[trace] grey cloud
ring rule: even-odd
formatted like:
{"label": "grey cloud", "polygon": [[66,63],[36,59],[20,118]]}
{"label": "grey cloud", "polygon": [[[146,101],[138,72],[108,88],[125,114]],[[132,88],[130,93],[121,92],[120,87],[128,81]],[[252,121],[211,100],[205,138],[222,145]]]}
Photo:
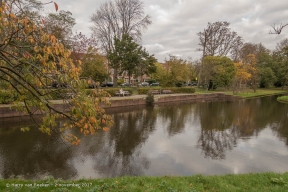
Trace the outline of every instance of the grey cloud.
{"label": "grey cloud", "polygon": [[[246,42],[261,43],[270,49],[274,49],[276,45],[280,40],[288,37],[288,28],[283,30],[281,35],[268,35],[272,24],[288,23],[287,1],[285,0],[220,0],[216,1],[206,0],[143,0],[145,8],[145,12],[151,16],[153,24],[149,26],[147,30],[143,33],[142,43],[151,54],[155,55],[161,63],[168,54],[178,55],[182,55],[183,59],[190,57],[194,59],[200,58],[201,53],[195,51],[198,47],[198,37],[196,34],[201,31],[206,27],[208,22],[224,21],[228,21],[232,30],[237,32]],[[71,0],[58,0],[59,9],[67,10],[71,11],[76,19],[77,24],[74,29],[87,35],[91,33],[90,27],[92,24],[89,19],[103,3],[107,2],[107,0],[85,0],[81,1]],[[49,5],[50,9],[54,7]]]}

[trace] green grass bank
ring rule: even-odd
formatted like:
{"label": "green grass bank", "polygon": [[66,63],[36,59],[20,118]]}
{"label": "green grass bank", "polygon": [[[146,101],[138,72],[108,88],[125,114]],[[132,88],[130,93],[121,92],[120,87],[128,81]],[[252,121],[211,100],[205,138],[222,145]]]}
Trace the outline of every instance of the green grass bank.
{"label": "green grass bank", "polygon": [[273,88],[257,89],[256,92],[254,92],[250,89],[243,90],[239,93],[233,94],[233,91],[224,89],[220,89],[213,91],[209,91],[202,89],[196,88],[196,90],[195,94],[206,94],[219,92],[231,95],[239,96],[243,98],[248,98],[259,97],[272,95],[287,94],[288,92],[287,90]]}
{"label": "green grass bank", "polygon": [[198,175],[183,177],[166,176],[162,177],[148,177],[144,176],[134,177],[125,177],[101,179],[95,179],[91,180],[85,179],[72,181],[48,179],[35,181],[31,180],[22,180],[18,179],[14,180],[0,180],[0,191],[7,192],[15,192],[13,191],[22,192],[51,192],[77,192],[84,191],[88,192],[109,191],[117,192],[121,191],[130,192],[144,191],[151,192],[181,192],[179,191],[188,192],[208,192],[212,191],[227,192],[249,191],[250,192],[280,192],[288,191],[288,173],[257,173],[253,174],[226,175],[222,176],[206,176]]}
{"label": "green grass bank", "polygon": [[288,96],[281,96],[277,98],[277,101],[281,102],[286,103],[288,104]]}

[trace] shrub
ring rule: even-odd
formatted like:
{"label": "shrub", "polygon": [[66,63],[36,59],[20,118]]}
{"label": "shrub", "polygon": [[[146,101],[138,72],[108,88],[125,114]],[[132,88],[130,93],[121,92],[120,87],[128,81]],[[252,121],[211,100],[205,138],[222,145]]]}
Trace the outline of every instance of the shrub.
{"label": "shrub", "polygon": [[[138,94],[147,94],[151,88],[150,87],[147,87],[143,88],[138,88]],[[153,87],[153,89],[154,89],[154,88]],[[159,89],[160,91],[160,88]]]}
{"label": "shrub", "polygon": [[[115,96],[115,92],[120,90],[121,88],[103,88],[104,91],[108,92],[111,96]],[[125,91],[129,91],[129,92],[132,96],[133,92],[133,89],[131,88],[122,88],[122,90]]]}
{"label": "shrub", "polygon": [[174,93],[193,93],[195,92],[195,88],[189,87],[164,87],[166,88],[162,87],[164,88],[156,87],[149,87],[147,88],[138,88],[138,94],[146,94],[148,93],[150,89],[157,90],[169,89],[170,90]]}
{"label": "shrub", "polygon": [[154,95],[150,92],[148,92],[147,95],[146,100],[146,104],[149,105],[153,105],[154,103]]}
{"label": "shrub", "polygon": [[168,89],[172,91],[174,93],[194,93],[195,92],[195,88],[189,87],[170,87],[166,88],[161,88],[164,89]]}

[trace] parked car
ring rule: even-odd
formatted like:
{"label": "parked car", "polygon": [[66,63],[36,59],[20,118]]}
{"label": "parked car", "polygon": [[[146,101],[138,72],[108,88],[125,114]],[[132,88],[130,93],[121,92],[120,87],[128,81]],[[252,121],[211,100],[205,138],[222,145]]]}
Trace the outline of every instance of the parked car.
{"label": "parked car", "polygon": [[113,87],[113,82],[105,82],[101,84],[101,87]]}
{"label": "parked car", "polygon": [[121,84],[121,86],[125,86],[124,87],[128,86],[132,86],[132,83],[130,83],[126,82],[126,83]]}
{"label": "parked car", "polygon": [[197,86],[197,83],[199,82],[195,81],[193,82],[191,82],[191,86]]}
{"label": "parked car", "polygon": [[159,83],[157,82],[155,83],[151,83],[151,86],[159,86]]}
{"label": "parked car", "polygon": [[139,85],[144,87],[146,86],[149,86],[149,83],[147,82],[143,82]]}

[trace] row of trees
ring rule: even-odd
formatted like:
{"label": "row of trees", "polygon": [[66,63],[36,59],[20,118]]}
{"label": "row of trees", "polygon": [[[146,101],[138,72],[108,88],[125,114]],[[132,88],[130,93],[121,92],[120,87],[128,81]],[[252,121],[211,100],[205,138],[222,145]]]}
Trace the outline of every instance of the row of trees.
{"label": "row of trees", "polygon": [[156,71],[151,71],[150,75],[152,79],[160,82],[164,86],[174,86],[177,84],[194,81],[198,80],[198,86],[203,86],[209,89],[214,89],[218,86],[229,88],[236,92],[246,88],[252,88],[255,92],[258,87],[283,86],[287,83],[287,51],[288,39],[284,40],[278,44],[275,50],[271,51],[261,44],[245,43],[242,37],[237,35],[237,33],[231,30],[228,22],[217,22],[213,23],[208,23],[207,28],[197,34],[199,38],[199,48],[196,50],[202,52],[202,56],[200,60],[196,61],[187,61],[172,55],[171,54],[164,64],[156,63]]}

